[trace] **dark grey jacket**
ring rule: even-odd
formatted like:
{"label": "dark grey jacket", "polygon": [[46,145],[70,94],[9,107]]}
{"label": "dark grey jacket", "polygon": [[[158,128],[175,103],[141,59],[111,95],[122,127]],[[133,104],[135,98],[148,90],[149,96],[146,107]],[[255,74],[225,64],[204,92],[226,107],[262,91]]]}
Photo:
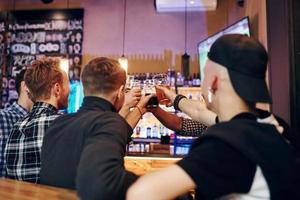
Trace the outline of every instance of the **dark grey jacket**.
{"label": "dark grey jacket", "polygon": [[83,104],[77,113],[65,115],[56,119],[46,133],[43,144],[42,149],[41,183],[44,184],[72,189],[77,188],[79,196],[83,199],[125,199],[126,189],[135,181],[137,177],[124,169],[124,160],[126,145],[132,132],[132,128],[127,123],[116,111],[112,104],[103,99],[95,97],[85,97]]}

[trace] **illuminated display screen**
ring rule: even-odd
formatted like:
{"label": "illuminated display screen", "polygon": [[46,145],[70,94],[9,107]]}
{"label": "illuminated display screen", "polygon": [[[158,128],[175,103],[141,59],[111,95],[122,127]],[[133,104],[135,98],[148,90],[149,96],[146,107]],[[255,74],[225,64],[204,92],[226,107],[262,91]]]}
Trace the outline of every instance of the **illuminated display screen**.
{"label": "illuminated display screen", "polygon": [[219,32],[213,35],[198,43],[198,52],[200,71],[200,77],[202,81],[204,77],[204,66],[206,62],[207,58],[207,55],[209,51],[211,46],[214,42],[216,40],[223,35],[228,34],[235,34],[233,33],[244,34],[250,36],[250,30],[249,21],[249,17],[246,17],[231,25]]}
{"label": "illuminated display screen", "polygon": [[70,83],[70,93],[68,101],[68,105],[67,112],[69,113],[73,113],[77,111],[81,105],[83,101],[83,96],[84,98],[82,83],[79,81],[75,81]]}

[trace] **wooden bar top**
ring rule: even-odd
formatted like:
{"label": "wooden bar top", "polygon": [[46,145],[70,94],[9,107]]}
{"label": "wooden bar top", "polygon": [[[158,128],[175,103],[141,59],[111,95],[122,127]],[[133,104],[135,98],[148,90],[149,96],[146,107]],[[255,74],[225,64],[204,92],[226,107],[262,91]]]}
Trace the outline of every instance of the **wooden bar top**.
{"label": "wooden bar top", "polygon": [[[79,200],[75,190],[71,190],[54,187],[44,185],[36,184],[8,179],[0,178],[0,200],[4,199],[5,200],[41,200],[39,199],[46,200]],[[144,174],[167,166],[176,162],[182,158],[153,157],[146,157],[126,156],[124,160],[125,160],[125,165],[126,169],[135,173],[138,175],[144,175]]]}
{"label": "wooden bar top", "polygon": [[34,184],[26,182],[17,181],[9,179],[2,179],[1,177],[0,182],[0,199],[11,200],[51,200],[79,200],[79,199],[76,194],[76,191],[64,189],[53,187],[37,184]]}
{"label": "wooden bar top", "polygon": [[136,156],[127,156],[124,158],[125,162],[125,167],[127,170],[132,172],[139,176],[143,175],[152,171],[159,170],[157,169],[163,168],[175,163],[183,158],[169,157],[156,157]]}

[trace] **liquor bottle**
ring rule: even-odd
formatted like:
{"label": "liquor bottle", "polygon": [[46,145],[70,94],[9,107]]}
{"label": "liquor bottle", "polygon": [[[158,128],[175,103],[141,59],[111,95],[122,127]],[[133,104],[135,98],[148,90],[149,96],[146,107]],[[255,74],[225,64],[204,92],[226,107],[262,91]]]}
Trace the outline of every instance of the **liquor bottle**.
{"label": "liquor bottle", "polygon": [[197,86],[197,78],[195,73],[194,72],[192,82],[192,86],[195,87]]}
{"label": "liquor bottle", "polygon": [[171,70],[172,69],[168,68],[167,75],[167,81],[171,86]]}
{"label": "liquor bottle", "polygon": [[183,87],[182,76],[180,72],[177,72],[177,86],[181,87],[182,85]]}
{"label": "liquor bottle", "polygon": [[138,124],[140,128],[140,138],[147,138],[146,121],[145,117],[143,117],[139,122]]}
{"label": "liquor bottle", "polygon": [[151,127],[147,127],[146,130],[147,138],[152,138],[151,131]]}
{"label": "liquor bottle", "polygon": [[154,126],[152,128],[151,134],[151,138],[158,138],[158,129],[156,124],[154,124]]}
{"label": "liquor bottle", "polygon": [[191,87],[193,86],[193,83],[191,75],[188,80],[188,86]]}
{"label": "liquor bottle", "polygon": [[189,86],[189,82],[188,77],[184,77],[184,85],[183,83],[184,87],[188,87]]}
{"label": "liquor bottle", "polygon": [[164,135],[165,134],[164,131],[164,126],[161,124],[160,123],[159,130],[160,137]]}
{"label": "liquor bottle", "polygon": [[200,87],[199,86],[201,85],[200,74],[198,72],[196,76],[197,76],[196,82],[196,86]]}
{"label": "liquor bottle", "polygon": [[170,78],[171,76],[170,85],[171,87],[175,87],[176,79],[176,71],[173,69],[172,68],[170,74],[171,74]]}
{"label": "liquor bottle", "polygon": [[135,135],[138,139],[140,137],[141,127],[140,126],[136,126],[135,131]]}

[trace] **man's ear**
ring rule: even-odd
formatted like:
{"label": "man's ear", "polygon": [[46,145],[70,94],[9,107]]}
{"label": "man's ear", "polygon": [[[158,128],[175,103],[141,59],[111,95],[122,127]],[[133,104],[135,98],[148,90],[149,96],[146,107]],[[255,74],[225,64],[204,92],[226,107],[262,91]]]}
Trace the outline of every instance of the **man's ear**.
{"label": "man's ear", "polygon": [[27,95],[27,97],[31,99],[32,100],[33,100],[32,96],[29,90],[29,89],[25,83],[25,81],[22,81],[20,87],[20,94],[23,93],[26,95]]}
{"label": "man's ear", "polygon": [[216,76],[214,76],[212,80],[211,87],[213,94],[215,93],[215,92],[218,88],[218,77]]}
{"label": "man's ear", "polygon": [[116,96],[120,99],[122,96],[124,92],[123,93],[124,88],[124,84],[123,86],[122,84],[118,90],[118,96]]}
{"label": "man's ear", "polygon": [[25,83],[25,81],[21,81],[20,88],[20,92],[26,92],[28,89]]}
{"label": "man's ear", "polygon": [[55,83],[52,89],[53,91],[53,93],[55,97],[59,97],[61,92],[61,87],[59,83]]}

